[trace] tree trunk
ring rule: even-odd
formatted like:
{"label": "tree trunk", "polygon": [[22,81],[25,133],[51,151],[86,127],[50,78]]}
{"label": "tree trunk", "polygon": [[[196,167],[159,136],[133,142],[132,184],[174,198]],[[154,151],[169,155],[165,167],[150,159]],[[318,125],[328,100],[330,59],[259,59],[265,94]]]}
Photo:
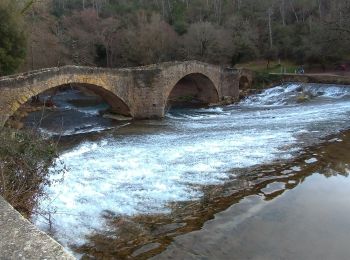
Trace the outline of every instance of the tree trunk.
{"label": "tree trunk", "polygon": [[293,4],[291,0],[289,0],[289,3],[291,7],[293,12],[296,19],[296,22],[299,23],[299,19],[298,14],[297,14]]}
{"label": "tree trunk", "polygon": [[273,13],[272,8],[269,8],[268,11],[268,21],[269,33],[270,49],[272,49],[273,45],[273,40],[272,29],[271,18]]}
{"label": "tree trunk", "polygon": [[318,0],[318,8],[320,20],[322,20],[323,15],[322,10],[322,0]]}
{"label": "tree trunk", "polygon": [[285,0],[281,0],[280,10],[282,22],[283,27],[284,26],[286,25],[285,18]]}

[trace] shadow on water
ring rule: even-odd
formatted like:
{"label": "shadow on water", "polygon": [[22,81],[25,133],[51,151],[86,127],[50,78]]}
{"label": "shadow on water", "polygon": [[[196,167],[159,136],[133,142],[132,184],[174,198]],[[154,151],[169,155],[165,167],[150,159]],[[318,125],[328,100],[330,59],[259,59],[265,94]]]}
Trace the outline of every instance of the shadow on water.
{"label": "shadow on water", "polygon": [[[159,254],[172,245],[174,252],[162,256],[167,259],[182,256],[183,247],[173,241],[183,234],[189,234],[193,231],[202,229],[205,223],[216,218],[216,214],[224,211],[234,205],[239,205],[252,196],[257,196],[265,202],[273,201],[293,189],[304,183],[308,177],[319,174],[328,178],[343,176],[348,177],[350,170],[350,132],[345,132],[337,136],[330,137],[322,144],[315,147],[308,148],[297,158],[291,161],[277,161],[273,164],[245,169],[232,169],[232,180],[220,186],[207,186],[203,188],[204,195],[200,201],[183,202],[173,203],[171,207],[171,214],[149,215],[140,215],[133,217],[124,217],[114,216],[112,212],[104,212],[104,216],[110,227],[110,233],[92,235],[84,246],[74,248],[75,252],[82,255],[83,259],[97,258],[112,259],[134,258],[145,259]],[[230,219],[237,220],[241,212],[231,212]],[[205,245],[197,250],[206,251]],[[214,247],[220,248],[222,244],[215,244]],[[275,242],[281,238],[275,237]],[[324,207],[330,206],[325,203]],[[244,245],[239,245],[244,249]],[[187,247],[186,252],[190,252]]]}

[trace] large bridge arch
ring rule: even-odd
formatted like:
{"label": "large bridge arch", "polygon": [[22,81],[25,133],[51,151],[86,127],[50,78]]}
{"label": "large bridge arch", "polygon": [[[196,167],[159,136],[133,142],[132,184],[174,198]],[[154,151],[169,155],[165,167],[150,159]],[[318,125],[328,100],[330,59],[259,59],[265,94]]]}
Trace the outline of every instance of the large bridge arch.
{"label": "large bridge arch", "polygon": [[[1,125],[3,125],[19,108],[33,97],[50,90],[63,86],[76,86],[78,85],[95,93],[107,102],[111,107],[112,111],[125,115],[133,116],[133,108],[130,102],[129,93],[122,87],[119,88],[112,84],[113,77],[108,78],[108,75],[100,75],[85,73],[64,73],[63,74],[59,67],[58,70],[52,71],[40,71],[35,73],[35,77],[30,78],[23,81],[19,77],[16,85],[5,89],[0,89],[0,96],[2,91],[6,90],[7,99],[5,104],[0,103],[1,113]],[[9,77],[7,78],[3,78],[4,81],[12,79]],[[65,70],[64,66],[61,70]]]}
{"label": "large bridge arch", "polygon": [[103,86],[87,83],[73,82],[75,83],[71,83],[63,85],[58,86],[53,89],[68,86],[74,88],[76,88],[82,91],[85,89],[89,91],[102,98],[105,102],[109,104],[111,111],[112,111],[118,114],[126,116],[131,116],[131,111],[129,105],[127,105],[126,101],[122,98],[115,94],[107,88]]}

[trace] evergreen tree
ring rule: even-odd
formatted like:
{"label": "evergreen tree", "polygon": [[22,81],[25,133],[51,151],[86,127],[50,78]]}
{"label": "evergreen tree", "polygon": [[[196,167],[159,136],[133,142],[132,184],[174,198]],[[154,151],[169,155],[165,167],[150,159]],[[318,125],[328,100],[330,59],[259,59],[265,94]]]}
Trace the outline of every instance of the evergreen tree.
{"label": "evergreen tree", "polygon": [[22,62],[25,57],[26,51],[26,40],[21,17],[20,11],[16,5],[15,1],[9,0],[1,0],[0,3],[0,69],[0,75],[4,75],[14,73],[19,66]]}

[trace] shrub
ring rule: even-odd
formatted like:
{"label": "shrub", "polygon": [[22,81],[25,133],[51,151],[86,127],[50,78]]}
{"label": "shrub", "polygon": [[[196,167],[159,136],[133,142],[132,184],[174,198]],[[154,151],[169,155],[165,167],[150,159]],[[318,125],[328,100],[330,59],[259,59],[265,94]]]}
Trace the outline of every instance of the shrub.
{"label": "shrub", "polygon": [[269,87],[273,85],[274,84],[281,83],[284,76],[276,74],[271,74],[267,72],[256,72],[255,75],[253,83],[254,88],[259,88],[257,89]]}
{"label": "shrub", "polygon": [[65,169],[62,167],[57,167],[59,163],[57,153],[56,144],[49,140],[45,140],[34,132],[26,130],[15,130],[7,128],[1,128],[0,133],[0,195],[4,197],[9,203],[26,217],[30,216],[40,197],[45,196],[45,191],[44,186],[52,184],[52,180],[51,175],[60,173]]}

